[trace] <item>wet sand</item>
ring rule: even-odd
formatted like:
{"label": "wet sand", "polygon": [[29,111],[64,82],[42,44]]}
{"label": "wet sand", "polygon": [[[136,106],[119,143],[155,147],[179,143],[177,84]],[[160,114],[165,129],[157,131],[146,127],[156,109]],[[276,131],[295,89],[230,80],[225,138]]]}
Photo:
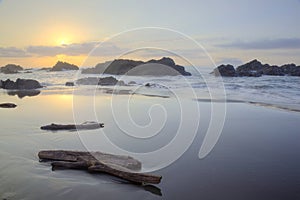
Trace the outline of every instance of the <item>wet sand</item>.
{"label": "wet sand", "polygon": [[[210,121],[210,102],[203,102],[187,99],[182,102],[191,105],[198,104],[201,116],[199,128],[191,146],[180,158],[170,165],[153,173],[163,175],[162,183],[154,187],[144,187],[128,184],[114,177],[105,175],[92,175],[85,172],[72,170],[52,171],[48,163],[39,163],[37,153],[44,149],[55,149],[86,150],[87,146],[91,149],[108,149],[101,140],[109,135],[111,141],[117,143],[120,147],[133,152],[148,152],[161,148],[174,137],[180,121],[178,103],[175,98],[164,98],[138,95],[130,105],[132,118],[139,126],[146,126],[151,120],[147,111],[152,105],[157,104],[163,105],[169,113],[163,129],[158,131],[165,134],[161,136],[149,137],[152,145],[137,142],[126,137],[120,138],[122,124],[115,123],[126,116],[118,106],[113,107],[119,118],[115,118],[111,109],[111,99],[109,94],[98,94],[96,100],[86,96],[79,96],[74,97],[70,94],[48,94],[43,92],[37,96],[19,99],[15,96],[1,95],[1,101],[17,103],[18,107],[13,109],[0,109],[1,122],[0,147],[0,199],[133,199],[296,199],[300,198],[300,136],[299,131],[300,113],[252,105],[239,102],[227,102],[225,123],[220,138],[210,153],[203,159],[199,159],[198,154]],[[104,133],[97,130],[78,132],[63,131],[55,132],[40,130],[40,126],[54,122],[59,123],[74,123],[74,116],[76,121],[89,121],[97,119],[105,124]],[[160,123],[162,114],[154,108],[150,114],[154,123]],[[126,101],[126,94],[116,96],[117,105],[123,105],[121,101]],[[145,166],[151,168],[151,164],[145,160]],[[96,137],[97,143],[88,143]],[[140,132],[148,137],[148,132]],[[195,120],[192,115],[189,121]]]}

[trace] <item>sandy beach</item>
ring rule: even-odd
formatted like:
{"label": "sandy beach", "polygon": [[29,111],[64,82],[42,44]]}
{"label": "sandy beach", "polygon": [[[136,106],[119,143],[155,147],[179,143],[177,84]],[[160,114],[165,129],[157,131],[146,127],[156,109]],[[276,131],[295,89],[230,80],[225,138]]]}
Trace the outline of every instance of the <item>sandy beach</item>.
{"label": "sandy beach", "polygon": [[[191,199],[265,199],[299,199],[300,171],[299,159],[300,154],[298,142],[300,138],[298,126],[300,119],[300,113],[240,103],[226,103],[227,110],[225,123],[220,137],[213,149],[204,159],[199,159],[198,154],[209,123],[210,109],[210,103],[187,99],[191,105],[196,103],[199,107],[201,116],[200,125],[193,143],[181,157],[170,165],[155,172],[163,176],[162,183],[156,186],[158,188],[128,184],[115,177],[104,175],[92,175],[85,172],[72,170],[52,171],[48,163],[39,163],[37,153],[44,149],[58,149],[81,150],[102,148],[105,152],[105,143],[101,144],[101,139],[105,134],[117,134],[119,126],[108,110],[111,99],[111,94],[99,94],[95,97],[100,106],[95,109],[100,121],[105,122],[105,130],[90,130],[82,132],[72,131],[51,132],[40,130],[40,126],[53,122],[64,123],[73,123],[74,99],[86,106],[92,99],[88,96],[74,96],[69,92],[53,94],[46,91],[37,96],[20,99],[15,96],[1,95],[1,101],[17,103],[18,107],[13,109],[0,109],[1,140],[0,189],[1,199],[89,199],[93,198],[116,199],[182,199],[186,198]],[[147,114],[144,118],[144,111],[139,106],[139,102],[144,104],[155,104],[159,102],[166,107],[174,105],[176,101],[172,98],[138,96],[132,105],[132,118],[138,117],[138,123],[143,124],[149,123]],[[159,138],[160,142],[153,146],[137,145],[133,140],[132,144],[124,147],[133,152],[150,151],[163,145],[174,137],[174,131],[171,127],[177,124],[179,119],[174,115],[169,114],[164,131],[164,135]],[[127,95],[113,95],[117,99],[126,99]],[[89,144],[90,139],[97,140],[97,145]],[[90,114],[81,110],[82,116]],[[120,142],[120,146],[129,142],[124,139],[124,143]],[[114,140],[114,135],[110,138]]]}

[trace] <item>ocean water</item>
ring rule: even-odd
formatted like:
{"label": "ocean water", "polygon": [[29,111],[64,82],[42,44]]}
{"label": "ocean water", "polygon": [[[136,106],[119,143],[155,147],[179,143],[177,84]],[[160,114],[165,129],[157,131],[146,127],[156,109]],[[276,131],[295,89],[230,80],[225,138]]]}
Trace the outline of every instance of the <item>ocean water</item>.
{"label": "ocean water", "polygon": [[[214,100],[239,101],[278,108],[300,111],[300,78],[289,76],[277,76],[247,77],[215,77],[208,73],[212,72],[212,68],[206,67],[192,68],[194,67],[186,67],[186,70],[192,72],[193,76],[170,76],[154,77],[148,76],[144,77],[138,76],[114,76],[118,79],[122,80],[126,83],[133,81],[137,83],[132,86],[124,87],[105,87],[108,88],[114,88],[116,92],[120,90],[138,93],[154,93],[151,95],[162,95],[171,93],[175,94],[184,95],[188,98],[196,98],[200,101]],[[32,69],[31,73],[9,74],[0,74],[0,80],[6,80],[7,78],[14,80],[20,77],[25,78],[37,79],[45,88],[42,89],[43,92],[65,92],[71,89],[65,86],[66,81],[75,81],[80,78],[89,77],[99,77],[98,75],[86,74],[81,74],[80,71],[49,72],[36,69]],[[82,86],[73,88],[71,90],[81,90],[83,93],[87,90],[95,90],[95,86]],[[154,88],[146,89],[142,86],[148,83],[152,83]],[[110,75],[100,75],[104,77]],[[107,90],[102,91],[107,93]],[[1,92],[6,92],[2,90]]]}
{"label": "ocean water", "polygon": [[[5,90],[0,90],[0,102],[12,102],[18,105],[16,109],[0,109],[0,199],[123,199],[296,199],[300,198],[300,142],[299,125],[300,120],[299,105],[299,77],[273,77],[267,76],[256,78],[216,78],[208,73],[212,70],[204,67],[199,73],[195,71],[192,77],[152,77],[116,76],[126,82],[135,81],[136,84],[129,86],[84,86],[66,87],[65,82],[74,81],[79,78],[92,76],[70,71],[62,72],[48,72],[35,70],[31,73],[24,73],[8,75],[0,74],[0,79],[32,78],[40,81],[45,87],[33,95],[23,97]],[[111,176],[102,174],[94,175],[81,171],[71,170],[51,171],[50,163],[40,163],[37,156],[38,151],[46,149],[61,149],[99,151],[133,156],[143,163],[142,171],[162,175],[162,182],[158,185],[133,185]],[[81,123],[87,121],[99,121],[105,124],[103,129],[83,131],[62,131],[56,132],[40,130],[41,126],[52,123]],[[145,87],[145,83],[151,83],[152,87]]]}

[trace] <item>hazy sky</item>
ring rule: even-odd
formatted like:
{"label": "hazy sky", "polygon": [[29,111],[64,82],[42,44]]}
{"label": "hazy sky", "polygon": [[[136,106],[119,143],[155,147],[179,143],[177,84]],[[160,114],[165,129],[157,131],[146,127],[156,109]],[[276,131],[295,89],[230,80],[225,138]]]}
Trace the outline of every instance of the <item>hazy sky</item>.
{"label": "hazy sky", "polygon": [[[190,59],[199,66],[208,64],[199,53],[199,49],[192,45],[192,39],[202,45],[216,63],[227,63],[238,64],[255,58],[273,64],[280,64],[293,62],[300,65],[300,0],[212,0],[208,1],[196,0],[184,1],[175,0],[171,1],[163,0],[113,0],[53,0],[49,1],[33,0],[0,0],[0,66],[10,63],[14,63],[29,67],[53,66],[57,60],[68,61],[78,65],[82,65],[92,49],[100,42],[106,41],[105,48],[92,56],[86,64],[92,65],[108,59],[118,58],[120,53],[133,50],[135,48],[156,47],[182,54]],[[138,53],[133,56],[142,59],[164,56],[164,51],[153,51]],[[143,27],[161,27],[162,31],[146,29],[131,33],[126,31]],[[180,33],[173,32],[166,29],[171,29]],[[187,35],[189,39],[181,34]]]}

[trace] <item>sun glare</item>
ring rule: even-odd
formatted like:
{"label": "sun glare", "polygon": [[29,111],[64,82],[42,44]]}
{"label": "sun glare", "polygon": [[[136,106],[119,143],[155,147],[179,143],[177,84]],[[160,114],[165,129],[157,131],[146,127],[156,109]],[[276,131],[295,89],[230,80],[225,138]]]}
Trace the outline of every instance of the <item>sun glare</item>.
{"label": "sun glare", "polygon": [[65,40],[61,40],[60,43],[62,45],[66,44]]}
{"label": "sun glare", "polygon": [[58,45],[65,45],[70,44],[70,41],[66,38],[62,38],[64,39],[58,39],[57,42]]}

